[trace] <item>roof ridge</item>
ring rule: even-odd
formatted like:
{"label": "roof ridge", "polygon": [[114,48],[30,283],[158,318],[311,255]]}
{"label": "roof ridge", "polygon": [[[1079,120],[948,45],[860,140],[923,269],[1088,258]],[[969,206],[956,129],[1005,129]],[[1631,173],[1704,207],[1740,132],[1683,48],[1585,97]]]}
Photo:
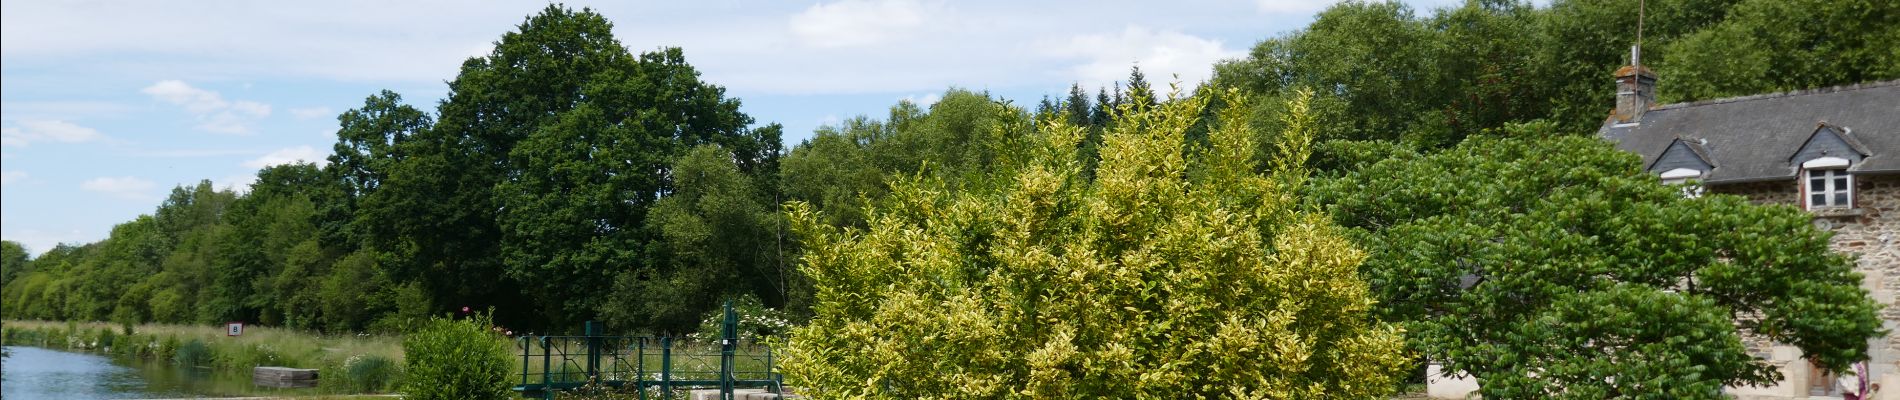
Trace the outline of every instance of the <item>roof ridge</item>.
{"label": "roof ridge", "polygon": [[1684,108],[1707,105],[1720,104],[1757,100],[1830,93],[1867,89],[1900,86],[1900,80],[1885,80],[1832,86],[1826,87],[1805,89],[1714,99],[1702,100],[1684,103],[1675,103],[1657,106],[1650,111]]}

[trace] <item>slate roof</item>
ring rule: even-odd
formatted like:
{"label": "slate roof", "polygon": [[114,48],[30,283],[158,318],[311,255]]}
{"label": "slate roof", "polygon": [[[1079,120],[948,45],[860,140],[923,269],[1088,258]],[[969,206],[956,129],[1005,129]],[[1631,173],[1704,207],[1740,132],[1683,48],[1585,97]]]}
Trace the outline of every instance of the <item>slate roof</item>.
{"label": "slate roof", "polygon": [[1616,143],[1617,148],[1642,155],[1645,168],[1651,166],[1678,137],[1696,145],[1696,151],[1715,166],[1703,180],[1708,184],[1736,183],[1794,178],[1799,169],[1788,161],[1823,124],[1846,128],[1852,146],[1871,155],[1850,166],[1849,170],[1856,173],[1900,173],[1900,80],[1658,106],[1643,113],[1639,124],[1627,125],[1606,121],[1599,131],[1599,136]]}

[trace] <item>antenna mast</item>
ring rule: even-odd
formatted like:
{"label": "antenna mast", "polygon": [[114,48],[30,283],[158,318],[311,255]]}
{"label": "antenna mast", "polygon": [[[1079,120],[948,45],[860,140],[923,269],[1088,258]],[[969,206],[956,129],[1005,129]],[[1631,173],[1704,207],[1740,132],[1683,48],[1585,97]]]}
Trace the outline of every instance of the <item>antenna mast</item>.
{"label": "antenna mast", "polygon": [[1646,16],[1646,0],[1639,0],[1639,14],[1638,29],[1636,38],[1636,42],[1632,49],[1631,60],[1632,65],[1640,70],[1641,66],[1640,59],[1640,52],[1643,36],[1644,20]]}

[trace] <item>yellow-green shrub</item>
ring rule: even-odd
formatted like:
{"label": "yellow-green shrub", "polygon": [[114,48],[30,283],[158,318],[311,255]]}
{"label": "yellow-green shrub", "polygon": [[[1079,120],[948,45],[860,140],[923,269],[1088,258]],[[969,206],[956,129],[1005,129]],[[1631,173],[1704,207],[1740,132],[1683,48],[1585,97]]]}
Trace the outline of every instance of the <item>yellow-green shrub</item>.
{"label": "yellow-green shrub", "polygon": [[788,377],[823,398],[1368,398],[1391,392],[1406,363],[1400,329],[1370,320],[1371,297],[1355,269],[1364,257],[1324,217],[1295,206],[1312,135],[1304,98],[1289,103],[1289,116],[1268,176],[1257,174],[1252,135],[1243,119],[1246,99],[1230,92],[1207,147],[1190,150],[1184,138],[1212,94],[1167,102],[1155,109],[1124,107],[1108,130],[1093,181],[1083,175],[1074,149],[1085,132],[1057,121],[1045,125],[1018,165],[1003,167],[994,190],[961,190],[930,180],[899,181],[889,203],[871,213],[868,230],[830,227],[804,203],[788,206],[798,234],[808,245],[801,266],[816,284],[813,323],[794,330],[785,352]]}

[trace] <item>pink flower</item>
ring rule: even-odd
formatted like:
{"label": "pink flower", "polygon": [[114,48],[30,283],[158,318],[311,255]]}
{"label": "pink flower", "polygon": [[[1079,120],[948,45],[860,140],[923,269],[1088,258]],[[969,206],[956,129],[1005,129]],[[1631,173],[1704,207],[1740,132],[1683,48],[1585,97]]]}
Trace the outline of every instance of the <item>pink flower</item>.
{"label": "pink flower", "polygon": [[470,308],[466,306],[465,306],[460,310],[464,313],[468,313],[470,312]]}

